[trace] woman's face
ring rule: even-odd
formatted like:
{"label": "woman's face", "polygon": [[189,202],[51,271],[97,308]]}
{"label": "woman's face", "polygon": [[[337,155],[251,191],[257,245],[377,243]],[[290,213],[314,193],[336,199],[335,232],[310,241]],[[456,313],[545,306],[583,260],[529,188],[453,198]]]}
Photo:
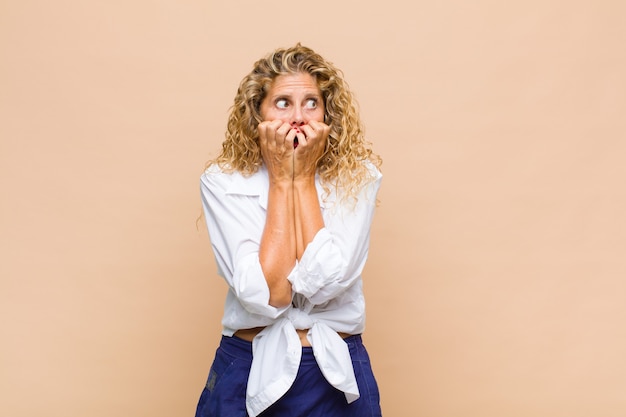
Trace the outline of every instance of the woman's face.
{"label": "woman's face", "polygon": [[297,126],[307,124],[312,120],[320,122],[324,122],[324,104],[322,95],[314,77],[307,73],[299,73],[279,75],[275,78],[265,98],[261,103],[260,112],[263,121],[281,120],[282,122]]}

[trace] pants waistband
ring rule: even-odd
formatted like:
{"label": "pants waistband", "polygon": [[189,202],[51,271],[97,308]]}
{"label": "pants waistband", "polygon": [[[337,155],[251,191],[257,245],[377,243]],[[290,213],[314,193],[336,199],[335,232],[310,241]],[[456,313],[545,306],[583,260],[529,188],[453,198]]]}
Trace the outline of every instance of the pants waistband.
{"label": "pants waistband", "polygon": [[[219,347],[221,349],[226,353],[237,358],[244,360],[252,361],[253,352],[252,347],[252,342],[244,340],[235,336],[228,336],[222,335]],[[360,335],[353,335],[343,339],[348,346],[352,360],[360,360],[363,354],[368,355],[365,352],[362,341],[362,336]],[[313,347],[302,347],[302,362],[314,361]]]}

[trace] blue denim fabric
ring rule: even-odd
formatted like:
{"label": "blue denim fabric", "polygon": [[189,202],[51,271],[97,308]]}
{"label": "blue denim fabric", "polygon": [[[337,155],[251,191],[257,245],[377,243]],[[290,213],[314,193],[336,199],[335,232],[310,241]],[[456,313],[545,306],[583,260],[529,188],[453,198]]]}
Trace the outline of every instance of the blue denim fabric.
{"label": "blue denim fabric", "polygon": [[[369,357],[360,335],[356,335],[344,339],[348,345],[361,398],[348,405],[343,393],[330,385],[323,376],[314,358],[312,348],[303,346],[302,358],[296,379],[293,385],[285,395],[261,414],[261,417],[381,417],[379,390],[372,371]],[[196,417],[246,417],[245,394],[247,381],[252,359],[252,344],[236,337],[223,336],[197,407]]]}

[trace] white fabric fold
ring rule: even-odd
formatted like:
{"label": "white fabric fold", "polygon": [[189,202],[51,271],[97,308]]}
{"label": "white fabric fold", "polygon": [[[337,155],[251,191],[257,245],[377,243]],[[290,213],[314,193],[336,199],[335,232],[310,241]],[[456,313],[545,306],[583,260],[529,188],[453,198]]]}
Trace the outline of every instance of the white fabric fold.
{"label": "white fabric fold", "polygon": [[313,322],[304,311],[292,308],[286,316],[267,327],[257,335],[253,341],[253,358],[247,386],[246,405],[248,414],[252,417],[257,416],[284,395],[295,381],[301,360],[302,348],[296,328],[310,328],[307,337],[311,343],[315,359],[323,374],[330,384],[344,393],[349,404],[359,398],[359,392],[348,347],[344,340],[326,324],[320,321]]}
{"label": "white fabric fold", "polygon": [[308,338],[313,348],[314,356],[318,365],[327,381],[336,388],[344,392],[347,402],[351,403],[359,398],[359,392],[348,346],[338,334],[327,325],[321,322],[316,322],[308,333]]}
{"label": "white fabric fold", "polygon": [[284,318],[263,329],[253,340],[253,358],[248,380],[246,398],[247,412],[251,417],[255,417],[285,394],[296,378],[301,358],[302,350],[300,339],[293,325],[289,320]]}

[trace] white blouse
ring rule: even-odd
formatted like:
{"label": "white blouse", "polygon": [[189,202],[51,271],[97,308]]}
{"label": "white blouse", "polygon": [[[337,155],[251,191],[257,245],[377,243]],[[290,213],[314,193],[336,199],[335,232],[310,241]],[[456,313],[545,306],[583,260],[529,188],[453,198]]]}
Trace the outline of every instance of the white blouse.
{"label": "white blouse", "polygon": [[358,399],[359,394],[348,348],[338,333],[359,334],[363,332],[365,323],[365,308],[361,275],[368,253],[370,228],[382,175],[372,164],[367,165],[375,179],[362,188],[355,204],[349,201],[337,203],[338,199],[334,192],[324,198],[324,191],[317,175],[316,184],[325,226],[316,234],[288,276],[292,285],[293,301],[288,307],[278,308],[269,305],[269,290],[259,262],[259,246],[265,224],[269,185],[268,171],[263,166],[254,174],[247,177],[237,172],[224,174],[215,163],[201,175],[201,195],[207,226],[219,273],[229,285],[222,322],[224,335],[231,336],[239,329],[266,327],[253,339],[253,358],[247,386],[246,405],[250,416],[256,416],[284,395],[295,380],[301,359],[302,348],[296,329],[310,329],[307,335],[321,371],[330,384],[344,392],[348,403]]}

